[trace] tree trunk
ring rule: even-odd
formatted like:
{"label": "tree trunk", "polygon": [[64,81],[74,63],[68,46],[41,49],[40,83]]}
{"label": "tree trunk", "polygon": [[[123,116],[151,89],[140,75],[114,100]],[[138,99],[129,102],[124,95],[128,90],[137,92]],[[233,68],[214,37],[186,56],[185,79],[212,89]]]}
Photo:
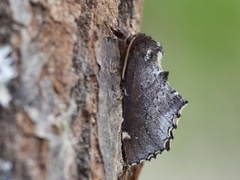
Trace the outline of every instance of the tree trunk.
{"label": "tree trunk", "polygon": [[[118,38],[114,35],[113,30],[120,31],[127,34],[139,32],[142,4],[142,0],[125,0],[115,1],[111,0],[79,1],[49,0],[45,1],[37,0],[0,0],[0,7],[0,179],[48,179],[52,180],[67,179],[126,179],[128,171],[123,168],[121,145],[122,103],[121,98],[120,79],[120,53],[118,45]],[[137,178],[139,172],[133,170],[132,179]]]}

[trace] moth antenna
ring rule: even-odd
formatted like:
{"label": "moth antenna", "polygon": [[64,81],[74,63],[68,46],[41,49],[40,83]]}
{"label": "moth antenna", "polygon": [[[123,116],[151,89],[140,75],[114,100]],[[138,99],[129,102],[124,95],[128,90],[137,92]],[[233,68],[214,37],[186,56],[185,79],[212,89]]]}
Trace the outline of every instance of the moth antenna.
{"label": "moth antenna", "polygon": [[130,42],[129,45],[127,49],[126,56],[125,56],[123,68],[122,73],[122,78],[124,81],[125,77],[125,74],[128,60],[129,53],[132,45],[134,41],[136,38],[135,36]]}

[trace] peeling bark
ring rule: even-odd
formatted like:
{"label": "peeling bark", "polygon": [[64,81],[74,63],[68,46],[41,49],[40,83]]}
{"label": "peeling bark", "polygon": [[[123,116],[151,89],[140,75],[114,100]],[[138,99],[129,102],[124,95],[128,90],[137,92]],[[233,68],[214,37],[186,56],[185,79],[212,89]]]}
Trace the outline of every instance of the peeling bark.
{"label": "peeling bark", "polygon": [[[0,178],[15,179],[122,179],[127,177],[123,164],[121,146],[121,134],[122,112],[121,91],[120,86],[121,78],[120,55],[118,38],[113,34],[112,29],[119,30],[126,34],[138,32],[140,25],[142,1],[138,0],[109,1],[105,0],[89,1],[67,1],[61,0],[57,1],[51,0],[46,1],[36,0],[0,0],[0,70],[5,69],[0,75]],[[140,174],[136,171],[135,175]]]}

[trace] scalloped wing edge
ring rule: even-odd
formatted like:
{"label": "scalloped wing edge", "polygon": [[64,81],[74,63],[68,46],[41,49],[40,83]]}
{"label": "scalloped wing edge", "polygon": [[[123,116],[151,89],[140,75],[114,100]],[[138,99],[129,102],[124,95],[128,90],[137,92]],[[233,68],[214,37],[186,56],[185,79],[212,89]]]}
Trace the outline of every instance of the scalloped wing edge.
{"label": "scalloped wing edge", "polygon": [[188,102],[186,99],[183,105],[177,112],[177,116],[176,116],[172,119],[173,123],[173,127],[172,125],[168,130],[169,138],[167,138],[164,142],[164,148],[160,150],[158,150],[152,153],[149,153],[149,154],[146,159],[142,159],[135,163],[129,164],[126,165],[128,166],[134,166],[144,162],[145,161],[149,161],[153,158],[156,158],[158,154],[162,154],[162,152],[166,151],[164,150],[168,151],[170,150],[171,140],[173,140],[174,139],[173,132],[176,128],[177,129],[178,122],[181,117],[181,113],[184,108],[185,108],[188,103]]}

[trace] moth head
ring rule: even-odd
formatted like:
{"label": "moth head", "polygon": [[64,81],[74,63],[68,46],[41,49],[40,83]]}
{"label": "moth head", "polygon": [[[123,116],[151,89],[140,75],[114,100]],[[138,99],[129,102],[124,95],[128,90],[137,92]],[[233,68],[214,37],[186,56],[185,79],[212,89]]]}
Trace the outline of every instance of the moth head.
{"label": "moth head", "polygon": [[163,56],[163,52],[161,44],[158,42],[152,41],[151,43],[146,50],[145,61],[155,61],[159,64],[161,64],[161,61]]}

